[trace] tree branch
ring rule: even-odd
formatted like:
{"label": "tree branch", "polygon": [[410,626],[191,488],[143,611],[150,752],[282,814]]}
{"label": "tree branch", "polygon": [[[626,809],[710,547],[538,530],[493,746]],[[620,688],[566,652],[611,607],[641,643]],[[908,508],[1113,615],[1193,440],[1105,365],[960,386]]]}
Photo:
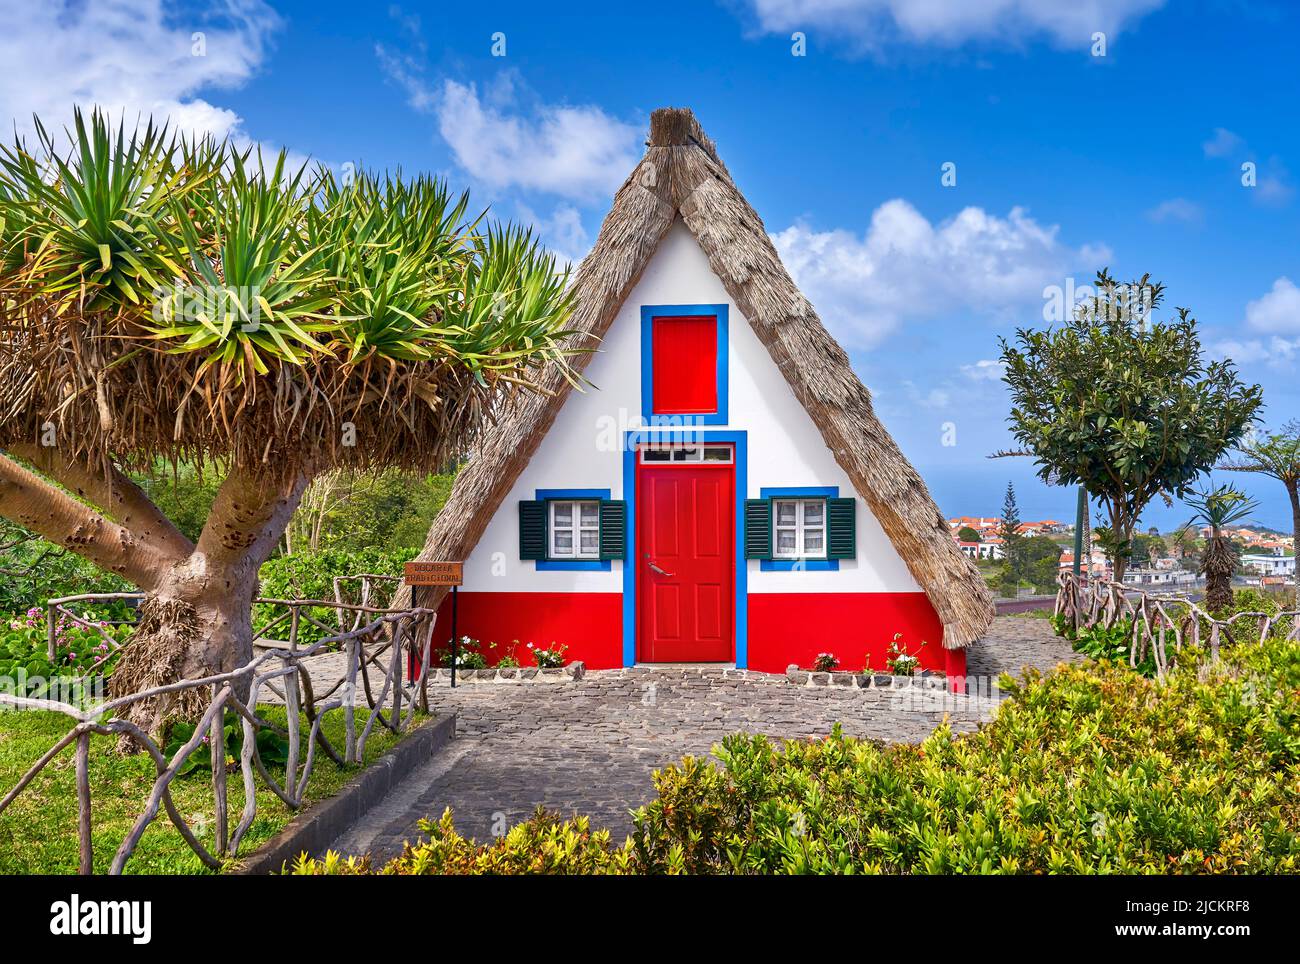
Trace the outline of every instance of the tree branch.
{"label": "tree branch", "polygon": [[169,555],[152,542],[143,542],[129,529],[113,522],[6,456],[0,453],[0,515],[36,532],[51,542],[78,554],[102,569],[120,575],[146,591],[155,588],[166,571],[185,556]]}
{"label": "tree branch", "polygon": [[253,574],[272,552],[286,529],[312,477],[311,472],[301,471],[280,475],[232,469],[220,487],[196,548],[212,565],[223,567],[251,567]]}
{"label": "tree branch", "polygon": [[134,533],[139,540],[153,545],[166,554],[179,557],[188,556],[195,547],[136,484],[110,464],[109,475],[92,467],[60,458],[56,449],[27,443],[8,446],[8,451],[22,458],[78,496],[90,502],[109,517]]}

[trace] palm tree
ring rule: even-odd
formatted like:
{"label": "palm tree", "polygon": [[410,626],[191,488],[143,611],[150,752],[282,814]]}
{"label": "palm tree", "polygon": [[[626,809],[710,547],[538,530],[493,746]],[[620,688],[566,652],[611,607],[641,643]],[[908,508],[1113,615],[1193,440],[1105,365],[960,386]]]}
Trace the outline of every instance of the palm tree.
{"label": "palm tree", "polygon": [[[64,141],[37,124],[37,143],[0,149],[0,515],[136,584],[146,593],[140,623],[110,682],[114,693],[238,668],[252,656],[251,606],[259,567],[272,552],[312,479],[333,469],[434,471],[460,456],[492,413],[557,367],[570,379],[567,279],[527,231],[467,216],[469,201],[433,178],[361,174],[342,184],[325,168],[290,170],[284,153],[271,160],[214,140],[186,141],[150,124],[132,131],[78,111]],[[128,476],[161,462],[215,465],[224,478],[200,536],[192,543]],[[137,707],[135,722],[155,731],[167,715],[191,715],[199,706]]]}
{"label": "palm tree", "polygon": [[[1280,431],[1251,437],[1238,448],[1239,456],[1228,459],[1218,467],[1223,470],[1250,472],[1267,475],[1283,482],[1288,495],[1293,515],[1293,555],[1300,560],[1300,420],[1293,419],[1284,424]],[[1296,571],[1293,601],[1300,606],[1300,570]]]}
{"label": "palm tree", "polygon": [[1195,510],[1191,519],[1185,524],[1184,529],[1196,526],[1210,528],[1200,562],[1200,570],[1206,577],[1206,606],[1212,611],[1221,611],[1231,607],[1233,599],[1230,581],[1238,565],[1237,553],[1222,530],[1245,519],[1258,507],[1258,503],[1230,485],[1225,484],[1209,491],[1196,491],[1184,500]]}

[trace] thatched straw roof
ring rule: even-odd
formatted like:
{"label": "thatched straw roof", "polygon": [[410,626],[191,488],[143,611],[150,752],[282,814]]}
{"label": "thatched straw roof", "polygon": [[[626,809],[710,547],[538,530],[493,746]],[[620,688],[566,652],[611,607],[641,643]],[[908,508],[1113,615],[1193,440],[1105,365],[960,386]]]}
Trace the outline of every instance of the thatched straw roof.
{"label": "thatched straw roof", "polygon": [[[575,276],[576,310],[570,326],[588,347],[598,344],[678,215],[705,253],[715,273],[750,323],[821,432],[826,443],[932,603],[944,627],[944,647],[954,649],[968,645],[984,634],[994,616],[991,596],[975,565],[957,548],[929,491],[874,413],[869,393],[854,373],[849,360],[785,270],[759,216],[747,202],[689,109],[663,108],[652,113],[647,153],[619,190],[592,249]],[[486,435],[479,450],[458,477],[448,502],[431,530],[421,559],[466,559],[551,426],[571,387],[558,375],[550,378],[549,395],[524,396]],[[591,356],[585,355],[574,366],[582,368]]]}

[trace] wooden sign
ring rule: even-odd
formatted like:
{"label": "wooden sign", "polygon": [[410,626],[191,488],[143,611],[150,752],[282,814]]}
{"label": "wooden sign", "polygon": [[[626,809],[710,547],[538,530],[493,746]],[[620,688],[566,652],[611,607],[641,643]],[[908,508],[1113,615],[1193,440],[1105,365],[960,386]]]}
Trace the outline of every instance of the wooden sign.
{"label": "wooden sign", "polygon": [[405,583],[410,586],[460,586],[463,582],[463,563],[442,561],[412,561],[405,563]]}

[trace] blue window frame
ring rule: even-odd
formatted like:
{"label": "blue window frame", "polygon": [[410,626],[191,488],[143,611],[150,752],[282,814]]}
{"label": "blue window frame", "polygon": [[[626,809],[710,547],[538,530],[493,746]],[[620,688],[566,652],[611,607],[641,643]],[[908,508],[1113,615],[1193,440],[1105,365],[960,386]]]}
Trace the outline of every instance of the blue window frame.
{"label": "blue window frame", "polygon": [[[642,414],[648,426],[703,425],[725,425],[728,421],[728,304],[689,304],[685,305],[642,305],[641,310],[641,386]],[[653,350],[653,321],[654,317],[709,316],[715,316],[717,321],[716,366],[716,386],[717,412],[659,415],[654,413]]]}
{"label": "blue window frame", "polygon": [[[611,489],[535,489],[535,499],[544,502],[573,500],[610,500]],[[612,567],[609,560],[586,559],[588,560],[539,560],[535,561],[536,571],[610,571]]]}
{"label": "blue window frame", "polygon": [[[766,559],[760,561],[760,571],[839,571],[839,559]],[[760,489],[760,497],[765,499],[774,498],[839,498],[839,490],[838,486],[822,486],[791,487],[764,487]]]}

